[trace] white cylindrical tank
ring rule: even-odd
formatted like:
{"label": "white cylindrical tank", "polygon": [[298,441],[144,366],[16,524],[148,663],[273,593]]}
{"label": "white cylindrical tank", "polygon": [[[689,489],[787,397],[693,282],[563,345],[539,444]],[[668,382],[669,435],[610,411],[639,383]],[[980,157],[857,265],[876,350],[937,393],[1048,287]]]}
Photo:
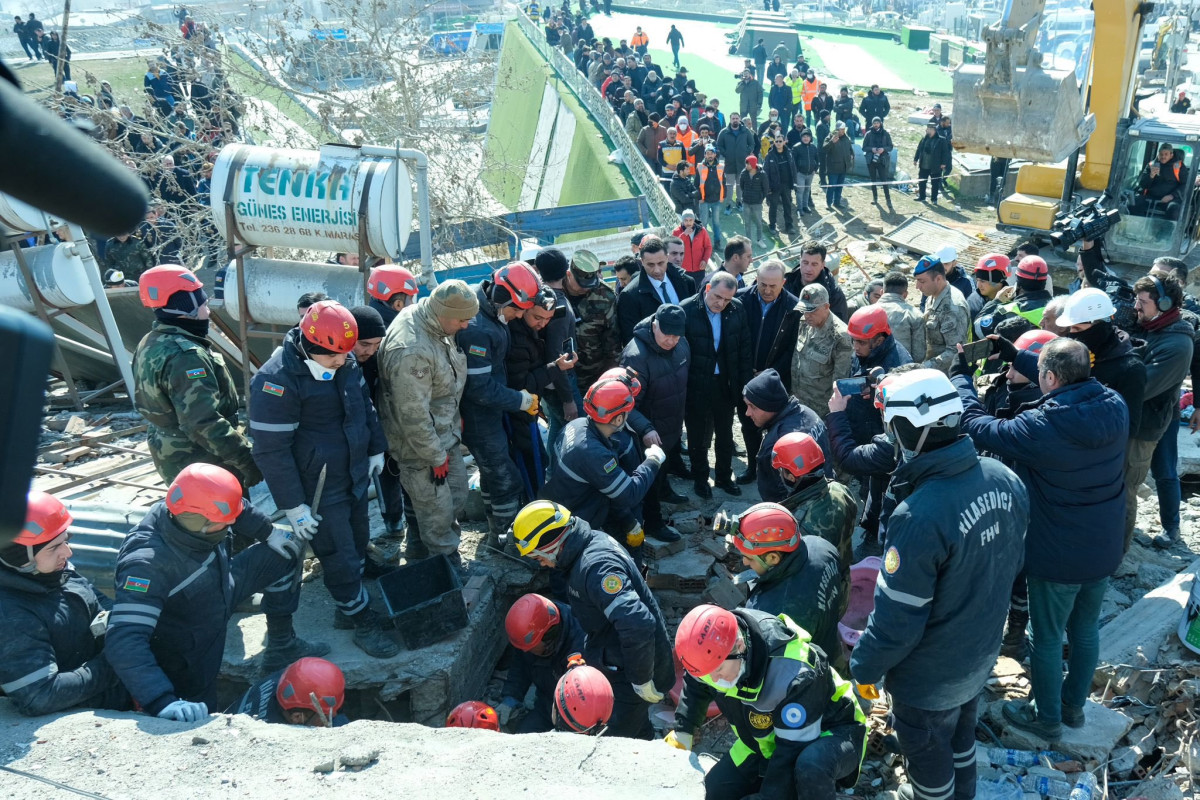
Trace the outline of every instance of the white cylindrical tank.
{"label": "white cylindrical tank", "polygon": [[233,143],[222,149],[213,168],[210,210],[220,235],[227,236],[225,201],[233,204],[237,238],[250,245],[291,247],[332,252],[357,252],[360,216],[366,215],[366,253],[399,259],[412,228],[413,193],[408,171],[402,160],[362,156],[354,146],[325,145],[318,151],[270,148]]}
{"label": "white cylindrical tank", "polygon": [[[363,275],[357,268],[339,265],[276,260],[245,257],[248,310],[252,319],[259,323],[294,326],[299,320],[296,305],[301,293],[321,291],[348,308],[365,304]],[[237,262],[230,262],[224,279],[224,309],[235,319],[240,320],[238,273]]]}
{"label": "white cylindrical tank", "polygon": [[[76,253],[75,246],[69,243],[60,243],[24,249],[22,255],[29,266],[36,286],[47,303],[58,308],[72,308],[92,303],[95,297],[87,276],[84,262]],[[28,312],[35,312],[35,305],[13,252],[8,250],[0,252],[0,303]]]}
{"label": "white cylindrical tank", "polygon": [[61,223],[42,211],[28,204],[18,200],[4,193],[0,193],[0,231],[7,234],[12,234],[30,232],[38,232],[48,230]]}

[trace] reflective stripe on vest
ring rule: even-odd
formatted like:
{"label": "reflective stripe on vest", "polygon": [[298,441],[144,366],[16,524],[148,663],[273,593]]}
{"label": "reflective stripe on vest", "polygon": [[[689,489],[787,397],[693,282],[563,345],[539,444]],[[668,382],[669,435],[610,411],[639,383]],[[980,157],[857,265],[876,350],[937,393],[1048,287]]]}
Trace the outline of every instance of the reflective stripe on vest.
{"label": "reflective stripe on vest", "polygon": [[1036,327],[1040,327],[1041,320],[1044,314],[1045,306],[1027,311],[1023,311],[1019,309],[1017,304],[1014,300],[1014,302],[1001,307],[1005,312],[1017,315],[1027,320]]}

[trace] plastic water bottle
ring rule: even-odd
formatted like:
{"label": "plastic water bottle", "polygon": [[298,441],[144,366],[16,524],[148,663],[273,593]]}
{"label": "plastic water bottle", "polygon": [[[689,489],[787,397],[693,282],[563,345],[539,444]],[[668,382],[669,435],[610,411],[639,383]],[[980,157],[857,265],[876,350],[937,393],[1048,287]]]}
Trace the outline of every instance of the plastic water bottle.
{"label": "plastic water bottle", "polygon": [[1073,789],[1070,783],[1042,776],[1036,776],[1024,775],[1019,778],[1019,782],[1023,791],[1029,793],[1036,793],[1052,800],[1072,800]]}
{"label": "plastic water bottle", "polygon": [[1092,773],[1086,771],[1081,774],[1069,796],[1069,800],[1094,800],[1098,793],[1098,784],[1096,779]]}
{"label": "plastic water bottle", "polygon": [[981,747],[983,757],[988,763],[994,766],[1002,766],[1006,765],[1024,767],[1035,766],[1038,762],[1038,754],[1034,752],[992,747]]}

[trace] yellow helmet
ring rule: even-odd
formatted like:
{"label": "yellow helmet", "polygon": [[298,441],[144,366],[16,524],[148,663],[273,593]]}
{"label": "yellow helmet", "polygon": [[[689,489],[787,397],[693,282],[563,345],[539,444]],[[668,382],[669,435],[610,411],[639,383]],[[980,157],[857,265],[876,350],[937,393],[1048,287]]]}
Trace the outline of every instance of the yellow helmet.
{"label": "yellow helmet", "polygon": [[529,556],[536,550],[544,550],[543,543],[550,543],[557,539],[571,521],[571,514],[566,507],[548,500],[536,500],[526,505],[517,515],[512,524],[512,532],[518,552],[523,556]]}

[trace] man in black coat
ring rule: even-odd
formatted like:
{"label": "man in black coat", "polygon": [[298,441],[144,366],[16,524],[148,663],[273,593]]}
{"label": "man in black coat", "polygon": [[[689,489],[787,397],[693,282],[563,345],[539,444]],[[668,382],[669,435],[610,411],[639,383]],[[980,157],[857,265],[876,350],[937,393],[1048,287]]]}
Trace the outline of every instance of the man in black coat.
{"label": "man in black coat", "polygon": [[845,323],[849,318],[848,304],[844,294],[833,275],[825,266],[825,259],[828,252],[826,246],[814,240],[805,243],[801,249],[801,256],[798,266],[786,275],[784,288],[798,298],[803,288],[813,282],[818,282],[825,286],[829,295],[829,303],[831,312]]}
{"label": "man in black coat", "polygon": [[665,246],[658,237],[647,235],[640,244],[641,270],[617,296],[617,319],[621,344],[628,343],[632,338],[635,325],[647,317],[652,316],[659,306],[665,303],[679,303],[696,293],[696,284],[683,270],[668,264]]}
{"label": "man in black coat", "polygon": [[688,298],[682,304],[686,317],[686,335],[693,358],[689,367],[685,417],[688,433],[688,449],[695,492],[703,500],[713,496],[709,485],[708,442],[716,435],[715,485],[732,495],[741,495],[741,489],[732,480],[732,463],[734,452],[732,429],[733,413],[742,388],[750,378],[752,361],[750,332],[743,306],[735,299],[736,279],[727,272],[717,272],[710,277],[703,294]]}

